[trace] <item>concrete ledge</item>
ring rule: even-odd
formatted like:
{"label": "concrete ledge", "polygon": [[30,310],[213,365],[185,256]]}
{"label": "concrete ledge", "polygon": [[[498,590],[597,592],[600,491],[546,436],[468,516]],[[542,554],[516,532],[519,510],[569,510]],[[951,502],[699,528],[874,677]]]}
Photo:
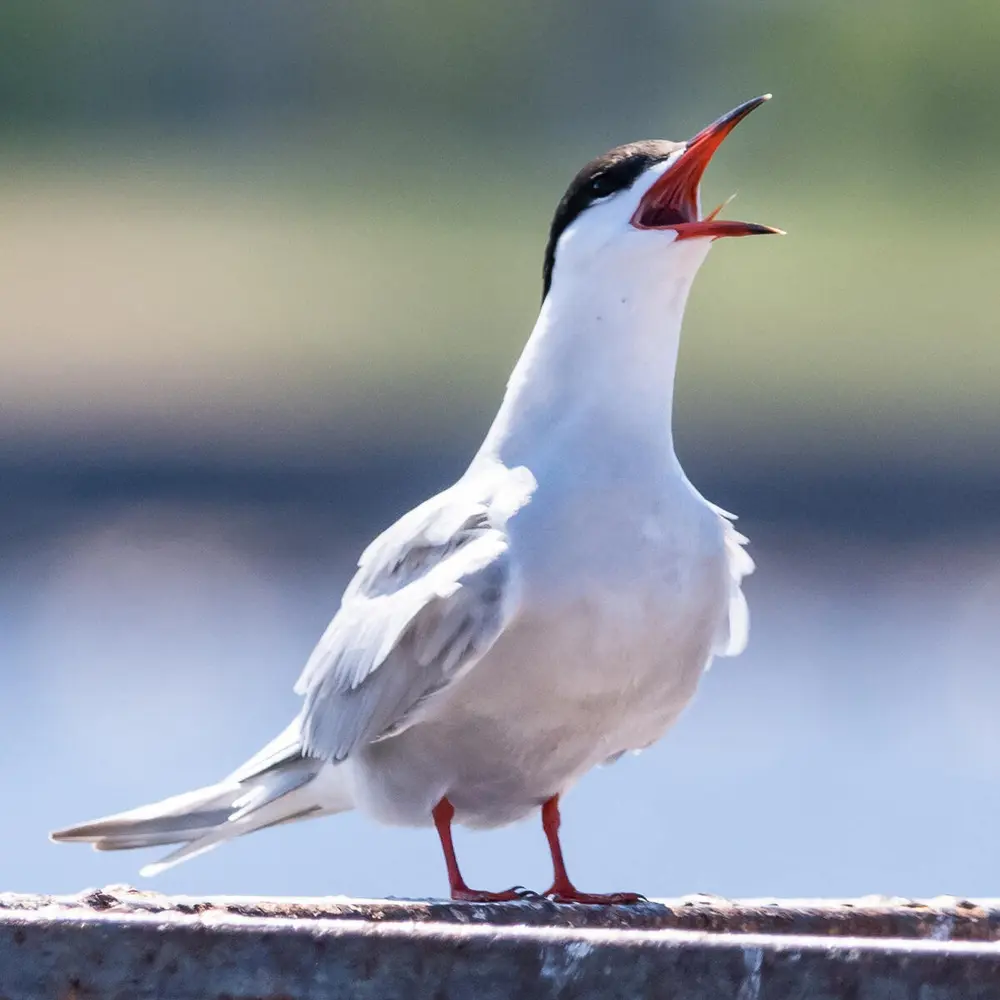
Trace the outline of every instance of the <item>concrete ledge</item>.
{"label": "concrete ledge", "polygon": [[180,1000],[209,997],[398,1000],[431,996],[440,1000],[493,1000],[500,997],[675,998],[682,1000],[831,1000],[842,997],[889,1000],[1000,1000],[1000,902],[945,899],[922,902],[870,898],[852,901],[730,901],[700,896],[628,907],[596,908],[529,902],[493,905],[335,899],[279,900],[165,897],[120,886],[70,897],[0,896],[0,996],[5,1000],[117,998]]}

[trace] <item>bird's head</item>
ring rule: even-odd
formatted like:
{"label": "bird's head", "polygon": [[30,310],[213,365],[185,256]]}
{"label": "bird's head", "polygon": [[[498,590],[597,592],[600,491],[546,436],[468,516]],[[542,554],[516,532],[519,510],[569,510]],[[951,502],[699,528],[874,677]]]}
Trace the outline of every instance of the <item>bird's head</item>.
{"label": "bird's head", "polygon": [[735,125],[771,96],[766,95],[746,102],[706,127],[688,141],[647,140],[622,145],[591,161],[575,176],[555,211],[545,256],[543,277],[545,297],[557,272],[574,271],[586,278],[593,269],[638,264],[641,260],[658,260],[697,249],[699,263],[710,241],[720,237],[782,233],[768,226],[717,218],[719,208],[703,217],[700,208],[700,181],[715,151]]}

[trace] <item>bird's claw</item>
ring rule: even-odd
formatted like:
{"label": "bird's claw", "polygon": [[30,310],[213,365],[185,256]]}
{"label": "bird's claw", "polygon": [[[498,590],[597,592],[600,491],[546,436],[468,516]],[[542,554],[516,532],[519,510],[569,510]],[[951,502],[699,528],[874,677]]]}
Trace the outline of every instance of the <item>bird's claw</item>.
{"label": "bird's claw", "polygon": [[544,895],[528,888],[519,885],[512,887],[511,891],[517,894],[519,899],[527,901],[540,901],[545,899]]}

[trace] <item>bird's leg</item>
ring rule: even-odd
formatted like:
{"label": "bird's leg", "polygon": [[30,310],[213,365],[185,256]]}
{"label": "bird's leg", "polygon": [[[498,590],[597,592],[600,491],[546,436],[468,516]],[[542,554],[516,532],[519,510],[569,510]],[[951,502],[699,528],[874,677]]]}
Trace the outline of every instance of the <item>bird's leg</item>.
{"label": "bird's leg", "polygon": [[440,840],[446,863],[451,895],[452,900],[479,902],[499,902],[541,898],[537,894],[518,886],[501,892],[480,891],[469,888],[465,882],[459,868],[452,838],[451,826],[455,811],[451,802],[446,797],[441,799],[431,812]]}
{"label": "bird's leg", "polygon": [[554,872],[553,885],[543,894],[558,903],[611,904],[630,904],[644,901],[645,897],[637,893],[625,892],[605,894],[590,894],[581,892],[571,883],[566,869],[558,833],[561,821],[558,803],[558,794],[547,800],[542,807],[542,823],[551,854]]}

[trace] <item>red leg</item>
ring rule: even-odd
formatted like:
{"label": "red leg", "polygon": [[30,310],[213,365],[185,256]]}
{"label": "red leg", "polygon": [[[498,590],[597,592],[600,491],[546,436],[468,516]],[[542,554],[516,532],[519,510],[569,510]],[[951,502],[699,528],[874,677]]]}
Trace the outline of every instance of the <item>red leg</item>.
{"label": "red leg", "polygon": [[432,814],[445,858],[452,900],[477,902],[497,902],[539,898],[536,894],[519,886],[500,892],[493,892],[473,890],[466,885],[459,869],[451,832],[451,826],[455,811],[450,801],[445,796],[433,809]]}
{"label": "red leg", "polygon": [[543,895],[551,897],[556,903],[615,904],[630,904],[644,901],[645,897],[635,893],[625,892],[606,894],[592,894],[582,893],[571,883],[566,869],[558,834],[561,820],[558,804],[558,794],[546,801],[542,807],[542,821],[552,858],[554,873],[554,880],[552,885]]}

